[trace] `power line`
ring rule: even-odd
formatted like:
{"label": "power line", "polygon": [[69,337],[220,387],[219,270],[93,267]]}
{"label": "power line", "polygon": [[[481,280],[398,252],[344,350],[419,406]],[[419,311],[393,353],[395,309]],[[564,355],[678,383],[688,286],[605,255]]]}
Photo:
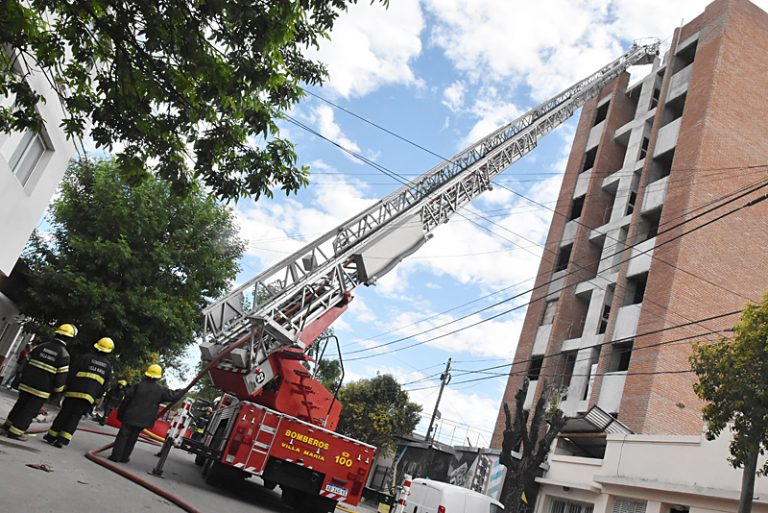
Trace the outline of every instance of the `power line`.
{"label": "power line", "polygon": [[[543,287],[549,286],[554,280],[550,280],[542,284],[471,313],[454,320],[409,336],[404,337],[382,344],[368,348],[351,352],[350,354],[370,351],[412,338],[463,320],[471,316],[525,295]],[[532,300],[526,303],[505,310],[490,317],[447,333],[392,350],[387,352],[387,354],[414,347],[451,335],[489,321],[529,305],[538,300]],[[657,244],[655,248],[665,245],[726,216],[734,213],[749,205],[744,205],[728,212],[711,221]],[[698,215],[694,218],[682,222],[659,233],[663,234],[675,229],[707,213],[707,212]],[[768,182],[737,197],[727,201],[731,202],[768,185]],[[603,272],[626,262],[635,257],[630,256],[606,268]],[[372,356],[364,356],[350,359],[347,361],[353,361],[367,358]],[[626,250],[622,250],[605,259],[610,258]],[[568,287],[564,286],[555,292],[561,291]],[[720,208],[725,205],[720,205],[712,209]],[[563,276],[571,274],[579,271],[574,271]],[[627,248],[632,248],[640,242]],[[380,353],[373,356],[380,356]]]}

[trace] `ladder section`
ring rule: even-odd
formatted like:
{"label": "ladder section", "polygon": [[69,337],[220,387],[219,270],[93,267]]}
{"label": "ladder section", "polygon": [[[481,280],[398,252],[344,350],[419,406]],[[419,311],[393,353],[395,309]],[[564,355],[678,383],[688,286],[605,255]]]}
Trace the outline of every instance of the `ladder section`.
{"label": "ladder section", "polygon": [[456,211],[490,187],[492,179],[536,147],[539,139],[561,124],[608,83],[632,65],[650,63],[658,53],[659,41],[653,40],[643,44],[635,44],[627,53],[464,150],[446,162],[442,163],[247,282],[204,310],[206,341],[201,346],[204,360],[209,360],[229,345],[249,336],[252,340],[247,348],[235,351],[221,367],[250,369],[263,362],[272,354],[287,347],[306,348],[312,341],[300,337],[305,328],[335,307],[348,301],[353,290],[361,284],[372,284],[427,241],[435,227],[449,220]]}

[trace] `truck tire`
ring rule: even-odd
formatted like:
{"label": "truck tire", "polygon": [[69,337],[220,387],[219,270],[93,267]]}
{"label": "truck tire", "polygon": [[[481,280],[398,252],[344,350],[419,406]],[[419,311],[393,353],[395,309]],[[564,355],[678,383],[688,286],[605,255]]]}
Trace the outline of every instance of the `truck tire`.
{"label": "truck tire", "polygon": [[194,461],[195,465],[199,466],[203,466],[205,463],[207,459],[205,456],[201,455],[196,455]]}
{"label": "truck tire", "polygon": [[267,489],[270,490],[274,490],[277,485],[276,481],[272,481],[267,479],[262,479],[263,483],[262,486]]}
{"label": "truck tire", "polygon": [[281,497],[281,502],[286,505],[296,508],[300,502],[303,494],[297,490],[290,488],[281,486],[282,490]]}

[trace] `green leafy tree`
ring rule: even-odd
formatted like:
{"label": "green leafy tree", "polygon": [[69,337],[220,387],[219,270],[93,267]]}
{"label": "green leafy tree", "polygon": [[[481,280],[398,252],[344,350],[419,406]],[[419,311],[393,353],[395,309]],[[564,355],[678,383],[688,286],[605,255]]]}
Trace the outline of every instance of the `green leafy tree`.
{"label": "green leafy tree", "polygon": [[[707,402],[703,409],[707,439],[714,440],[729,426],[734,434],[730,444],[730,462],[735,469],[743,467],[742,486],[738,512],[745,513],[751,511],[758,457],[768,448],[768,292],[760,304],[750,303],[746,305],[736,326],[733,340],[722,338],[714,343],[695,343],[691,359],[692,367],[698,378],[693,388],[698,396]],[[758,472],[763,475],[768,474],[768,462]]]}
{"label": "green leafy tree", "polygon": [[226,0],[199,2],[183,0],[160,2],[152,0],[5,0],[0,9],[0,44],[13,52],[0,51],[0,96],[14,96],[12,106],[0,107],[0,132],[42,128],[44,122],[36,108],[42,97],[25,79],[29,69],[39,70],[59,92],[67,117],[62,124],[69,136],[82,137],[91,122],[91,135],[98,147],[112,148],[116,142],[125,147],[120,153],[123,171],[134,180],[147,176],[147,162],[154,162],[153,170],[183,191],[200,180],[222,198],[269,195],[276,186],[290,193],[307,183],[306,168],[297,167],[293,143],[281,138],[275,121],[302,97],[301,84],[319,85],[327,74],[322,64],[306,57],[306,48],[319,46],[338,18],[355,0]]}
{"label": "green leafy tree", "polygon": [[343,406],[337,431],[375,446],[384,453],[389,453],[396,447],[392,436],[410,434],[420,420],[421,406],[410,401],[407,394],[390,374],[385,374],[369,379],[364,379],[344,385],[340,390],[339,399]]}
{"label": "green leafy tree", "polygon": [[101,336],[111,336],[115,342],[119,368],[141,370],[148,361],[159,358],[166,365],[174,365],[184,348],[195,341],[202,328],[201,310],[209,299],[222,294],[236,275],[244,246],[237,236],[231,211],[203,194],[192,194],[179,198],[172,192],[170,183],[161,179],[149,179],[135,187],[125,182],[116,160],[76,160],[67,171],[60,192],[50,208],[50,233],[34,233],[24,255],[29,270],[26,274],[28,285],[18,299],[20,310],[32,319],[31,327],[45,333],[52,323],[71,322],[79,327],[79,335],[71,348],[76,353],[88,348]]}

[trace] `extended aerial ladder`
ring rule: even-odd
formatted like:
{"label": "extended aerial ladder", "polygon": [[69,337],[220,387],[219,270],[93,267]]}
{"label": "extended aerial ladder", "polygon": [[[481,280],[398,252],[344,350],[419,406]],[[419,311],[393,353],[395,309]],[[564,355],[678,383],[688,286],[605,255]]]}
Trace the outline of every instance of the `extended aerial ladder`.
{"label": "extended aerial ladder", "polygon": [[[214,384],[242,399],[259,401],[279,411],[285,411],[332,430],[336,424],[339,406],[327,397],[320,400],[328,409],[313,405],[304,382],[306,376],[299,362],[310,344],[346,309],[355,288],[362,284],[371,285],[432,237],[432,231],[473,199],[491,187],[491,180],[536,147],[539,139],[560,125],[607,84],[633,65],[650,63],[658,53],[658,39],[634,44],[627,53],[464,150],[449,160],[440,164],[245,283],[205,309],[205,340],[201,345],[203,361],[210,361],[227,348],[240,343],[210,371]],[[272,381],[279,376],[279,387]]]}

